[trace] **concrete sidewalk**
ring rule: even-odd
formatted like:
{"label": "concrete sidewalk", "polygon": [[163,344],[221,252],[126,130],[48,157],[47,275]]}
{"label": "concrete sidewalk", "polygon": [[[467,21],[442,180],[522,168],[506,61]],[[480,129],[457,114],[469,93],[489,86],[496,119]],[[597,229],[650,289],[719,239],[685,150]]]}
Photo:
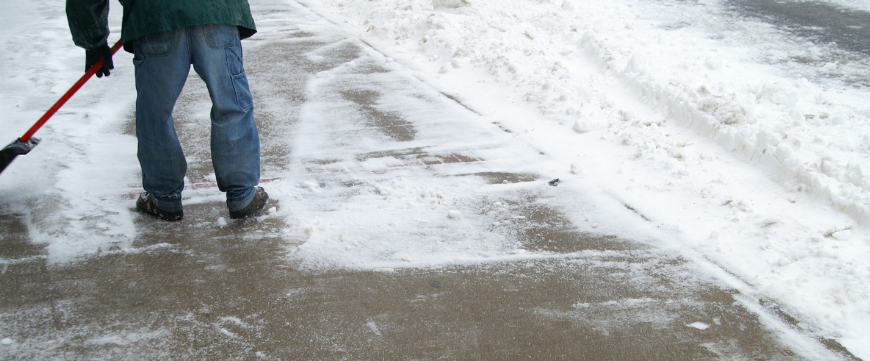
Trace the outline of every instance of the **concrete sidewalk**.
{"label": "concrete sidewalk", "polygon": [[[184,222],[168,223],[137,215],[133,220],[140,231],[134,245],[142,251],[108,253],[67,264],[49,264],[44,247],[30,243],[24,219],[0,215],[2,269],[0,286],[0,336],[9,339],[0,346],[0,359],[67,360],[119,359],[276,360],[682,360],[721,359],[798,360],[813,358],[786,345],[784,331],[769,329],[759,316],[743,307],[740,294],[680,257],[642,243],[585,233],[567,215],[547,202],[556,195],[550,188],[518,192],[501,184],[541,183],[543,175],[511,171],[513,162],[547,162],[546,155],[518,143],[504,142],[498,124],[473,125],[478,115],[406,74],[395,74],[370,48],[335,31],[318,33],[315,26],[303,28],[298,24],[313,15],[298,7],[253,3],[261,33],[245,43],[247,72],[254,92],[262,145],[265,186],[304,177],[337,191],[301,195],[290,202],[276,197],[278,208],[350,202],[363,185],[358,180],[361,173],[384,178],[409,175],[461,181],[465,178],[484,179],[492,188],[486,195],[472,201],[481,213],[518,215],[514,221],[491,226],[515,239],[520,248],[551,252],[564,257],[423,269],[357,271],[300,267],[294,254],[305,238],[287,239],[285,219],[274,217],[216,227],[213,222],[226,212],[223,202],[207,199],[186,203]],[[208,118],[209,100],[201,82],[193,74],[175,112],[189,162],[190,187],[209,188]],[[401,111],[380,108],[378,100],[402,92],[420,101]],[[369,172],[363,163],[379,157],[402,161],[384,170]],[[428,112],[446,113],[441,122],[413,115]],[[293,140],[302,138],[319,147],[300,148]],[[828,344],[829,351],[848,359],[848,354]],[[491,154],[505,154],[504,146],[515,156],[499,159]],[[304,112],[337,115],[312,118]],[[355,122],[341,116],[355,113]]]}

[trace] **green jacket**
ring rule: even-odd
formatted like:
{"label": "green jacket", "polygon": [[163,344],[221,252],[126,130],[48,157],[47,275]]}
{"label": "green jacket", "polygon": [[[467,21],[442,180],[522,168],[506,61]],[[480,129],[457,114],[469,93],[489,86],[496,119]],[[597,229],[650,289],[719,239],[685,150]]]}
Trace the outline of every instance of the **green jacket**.
{"label": "green jacket", "polygon": [[[244,39],[254,34],[256,30],[247,0],[119,0],[123,8],[122,40],[127,51],[132,52],[130,40],[171,30],[193,26],[213,24],[235,25],[239,27],[240,38]],[[109,0],[66,0],[66,11],[71,32],[75,44],[86,49],[92,49],[106,42],[109,34],[108,25]]]}

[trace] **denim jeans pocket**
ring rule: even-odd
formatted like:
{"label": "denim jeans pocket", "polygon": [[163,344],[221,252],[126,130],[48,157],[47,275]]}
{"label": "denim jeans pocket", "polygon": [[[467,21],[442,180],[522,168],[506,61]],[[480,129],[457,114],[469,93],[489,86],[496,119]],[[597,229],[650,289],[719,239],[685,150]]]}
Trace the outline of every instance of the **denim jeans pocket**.
{"label": "denim jeans pocket", "polygon": [[210,25],[203,25],[202,28],[204,38],[208,46],[213,49],[221,49],[229,47],[239,42],[239,35],[237,26],[212,24]]}
{"label": "denim jeans pocket", "polygon": [[176,42],[177,29],[172,31],[169,31],[150,35],[137,39],[134,45],[137,53],[141,52],[142,55],[157,56],[164,56],[173,50]]}
{"label": "denim jeans pocket", "polygon": [[239,45],[230,47],[225,50],[226,55],[227,67],[229,71],[231,76],[236,76],[240,74],[244,73],[243,59],[243,55],[242,51],[241,44],[237,44]]}
{"label": "denim jeans pocket", "polygon": [[230,47],[225,50],[226,53],[227,67],[231,75],[234,89],[235,90],[237,103],[242,111],[247,111],[251,109],[253,104],[252,97],[244,69],[243,64],[242,50],[240,44]]}
{"label": "denim jeans pocket", "polygon": [[252,96],[246,76],[244,72],[240,74],[232,76],[233,86],[235,91],[238,104],[241,110],[245,111],[249,111],[253,105]]}

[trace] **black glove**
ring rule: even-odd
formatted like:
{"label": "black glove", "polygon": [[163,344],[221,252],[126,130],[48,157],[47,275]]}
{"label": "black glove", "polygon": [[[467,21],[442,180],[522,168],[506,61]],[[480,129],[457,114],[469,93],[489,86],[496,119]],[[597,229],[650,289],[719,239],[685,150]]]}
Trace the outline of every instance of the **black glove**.
{"label": "black glove", "polygon": [[94,49],[86,50],[86,67],[85,71],[89,70],[92,66],[102,59],[103,61],[102,67],[96,72],[96,76],[99,78],[104,75],[109,76],[110,74],[109,70],[113,69],[112,51],[106,42]]}

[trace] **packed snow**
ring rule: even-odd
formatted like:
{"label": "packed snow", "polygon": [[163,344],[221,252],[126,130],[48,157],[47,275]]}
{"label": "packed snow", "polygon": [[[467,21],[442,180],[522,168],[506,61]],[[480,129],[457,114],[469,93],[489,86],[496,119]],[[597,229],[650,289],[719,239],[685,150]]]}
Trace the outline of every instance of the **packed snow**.
{"label": "packed snow", "polygon": [[[487,133],[492,122],[509,131],[491,142],[518,142],[514,149],[496,148],[486,158],[509,159],[527,155],[525,146],[547,154],[548,161],[524,166],[516,171],[542,174],[559,181],[553,189],[577,192],[581,197],[553,202],[587,230],[656,244],[708,265],[735,288],[751,296],[773,299],[808,323],[808,332],[839,341],[858,357],[870,358],[870,264],[870,101],[866,57],[841,59],[835,45],[818,45],[760,21],[733,15],[722,1],[437,0],[301,0],[299,28],[350,38],[372,48],[369,55],[405,78],[379,79],[387,87],[412,78],[427,84],[412,86],[414,92],[439,90],[481,116],[481,124],[465,125],[472,133],[452,136],[455,147]],[[410,173],[365,181],[370,191],[343,205],[321,204],[343,190],[322,186],[313,179],[285,179],[265,185],[274,199],[299,207],[271,209],[267,217],[286,219],[284,234],[294,258],[313,267],[339,267],[389,272],[402,268],[566,256],[519,248],[479,225],[517,222],[507,204],[493,203],[482,215],[469,200],[486,196],[472,190],[482,184]],[[36,135],[45,141],[0,174],[0,214],[23,218],[33,243],[44,244],[51,262],[70,262],[102,252],[137,252],[132,197],[140,187],[134,137],[127,129],[135,98],[131,63],[121,54],[110,79],[93,80]],[[70,41],[62,0],[14,2],[0,18],[1,69],[0,126],[9,143],[20,135],[81,75],[85,57]],[[307,86],[313,100],[300,110],[303,116],[326,114],[330,100],[315,95],[355,63],[316,73]],[[373,174],[400,166],[403,160],[379,156],[359,163]],[[214,188],[185,193],[191,203],[221,200]],[[297,138],[303,148],[365,140]],[[383,108],[414,107],[415,98],[384,99]],[[869,1],[835,0],[844,9],[870,10]],[[115,6],[110,24],[114,36],[120,32],[120,6]],[[256,19],[264,37],[275,19],[263,14]],[[415,113],[422,123],[444,114]],[[227,219],[216,216],[210,227],[227,227]],[[702,331],[712,325],[698,322],[686,326]],[[524,192],[530,185],[516,184],[509,191]],[[329,55],[311,53],[312,59]]]}

